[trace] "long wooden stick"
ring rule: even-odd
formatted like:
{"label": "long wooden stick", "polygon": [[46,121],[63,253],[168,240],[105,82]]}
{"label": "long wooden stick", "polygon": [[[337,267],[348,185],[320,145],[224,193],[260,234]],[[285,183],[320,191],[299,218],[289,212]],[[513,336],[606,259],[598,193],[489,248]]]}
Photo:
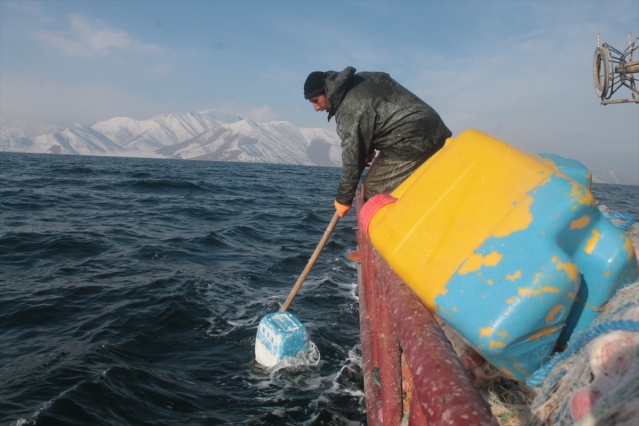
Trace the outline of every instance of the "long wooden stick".
{"label": "long wooden stick", "polygon": [[302,273],[295,284],[285,302],[279,311],[283,312],[287,310],[307,276],[320,254],[337,223],[340,217],[336,211],[335,213],[317,246],[315,250]]}

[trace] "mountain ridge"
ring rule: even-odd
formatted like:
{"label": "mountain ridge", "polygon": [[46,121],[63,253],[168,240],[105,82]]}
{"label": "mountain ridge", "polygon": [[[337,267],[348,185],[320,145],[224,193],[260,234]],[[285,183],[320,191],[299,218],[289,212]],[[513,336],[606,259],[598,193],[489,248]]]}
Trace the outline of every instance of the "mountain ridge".
{"label": "mountain ridge", "polygon": [[[220,111],[210,110],[161,114],[142,120],[126,117],[117,117],[95,122],[88,126],[77,123],[65,126],[21,120],[9,120],[0,116],[0,151],[81,155],[124,156],[132,157],[286,164],[339,167],[341,163],[341,151],[340,140],[335,131],[321,128],[300,128],[287,121],[257,122]],[[592,182],[600,183],[638,185],[639,179],[625,172],[616,169],[592,171]]]}
{"label": "mountain ridge", "polygon": [[[96,122],[88,126],[76,123],[53,131],[51,125],[29,126],[25,123],[8,122],[3,119],[0,123],[0,151],[81,155],[107,155],[152,158],[183,159],[305,165],[341,166],[341,150],[339,138],[333,130],[298,128],[291,123],[283,121],[258,122],[234,116],[226,115],[215,110],[202,112],[193,111],[157,115],[149,119],[139,120],[128,117],[118,117]],[[36,134],[38,129],[43,129],[46,133]]]}

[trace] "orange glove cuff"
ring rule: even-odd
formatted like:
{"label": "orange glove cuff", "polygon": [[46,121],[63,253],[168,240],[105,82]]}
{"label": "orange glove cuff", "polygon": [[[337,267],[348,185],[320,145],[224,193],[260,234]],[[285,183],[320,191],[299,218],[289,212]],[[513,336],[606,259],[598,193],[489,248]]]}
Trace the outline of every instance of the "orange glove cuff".
{"label": "orange glove cuff", "polygon": [[344,205],[339,203],[335,200],[334,203],[335,208],[339,216],[342,217],[350,210],[351,206]]}

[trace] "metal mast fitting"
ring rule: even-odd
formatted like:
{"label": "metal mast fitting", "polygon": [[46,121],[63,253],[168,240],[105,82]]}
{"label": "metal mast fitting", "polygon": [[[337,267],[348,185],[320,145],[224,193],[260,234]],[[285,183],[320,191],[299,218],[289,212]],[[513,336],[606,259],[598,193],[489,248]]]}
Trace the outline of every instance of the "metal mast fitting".
{"label": "metal mast fitting", "polygon": [[[639,72],[639,62],[633,58],[635,52],[639,46],[639,38],[632,39],[631,33],[628,33],[628,47],[622,52],[618,50],[606,43],[600,44],[600,35],[597,36],[597,46],[595,50],[593,61],[593,77],[596,95],[601,99],[601,104],[604,105],[618,103],[639,103],[639,92],[634,74]],[[630,98],[620,99],[611,99],[612,95],[616,93],[621,87],[626,87],[631,91]]]}

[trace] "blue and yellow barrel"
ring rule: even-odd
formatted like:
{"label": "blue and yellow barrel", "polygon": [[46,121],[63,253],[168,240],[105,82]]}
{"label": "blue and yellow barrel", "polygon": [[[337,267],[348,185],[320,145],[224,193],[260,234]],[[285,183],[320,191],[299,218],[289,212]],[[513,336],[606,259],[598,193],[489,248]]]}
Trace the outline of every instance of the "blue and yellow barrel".
{"label": "blue and yellow barrel", "polygon": [[556,345],[565,345],[580,331],[586,329],[618,288],[637,279],[639,268],[632,244],[623,230],[614,226],[601,214],[590,191],[591,175],[581,163],[550,154],[527,154],[476,130],[468,130],[453,138],[391,194],[375,196],[365,204],[360,215],[360,227],[367,232],[375,248],[393,269],[419,297],[425,305],[448,323],[490,362],[515,379],[524,379],[547,362]]}

